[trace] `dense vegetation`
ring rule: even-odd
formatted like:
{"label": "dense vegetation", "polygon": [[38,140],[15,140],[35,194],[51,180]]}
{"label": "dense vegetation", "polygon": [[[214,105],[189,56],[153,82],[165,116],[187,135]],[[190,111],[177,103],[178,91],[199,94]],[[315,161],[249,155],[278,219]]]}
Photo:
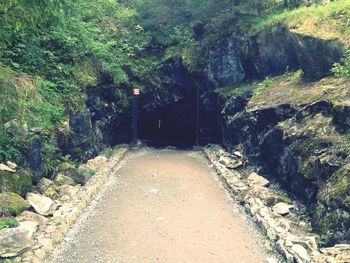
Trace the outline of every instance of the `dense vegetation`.
{"label": "dense vegetation", "polygon": [[[136,11],[124,4],[113,1],[41,1],[37,0],[29,1],[15,1],[9,0],[1,3],[0,10],[1,39],[0,44],[0,124],[0,161],[13,160],[23,164],[23,146],[17,138],[5,133],[3,124],[16,119],[15,126],[39,127],[50,134],[65,121],[72,112],[83,110],[84,106],[84,89],[98,85],[103,82],[106,75],[112,79],[115,94],[118,99],[121,110],[127,106],[127,88],[131,86],[135,80],[145,74],[146,67],[142,52],[148,44],[149,38],[141,26],[135,22]],[[53,154],[55,150],[47,137],[47,154]],[[133,77],[127,76],[126,68],[133,72]]]}
{"label": "dense vegetation", "polygon": [[[53,0],[49,1],[35,0],[4,0],[0,6],[0,93],[0,162],[11,160],[24,165],[27,146],[22,141],[31,141],[25,136],[12,136],[17,131],[5,132],[5,122],[19,131],[39,127],[43,130],[45,158],[47,162],[65,157],[60,155],[54,143],[55,131],[67,121],[71,113],[85,110],[85,90],[109,82],[120,111],[128,111],[128,97],[132,86],[137,86],[146,91],[156,92],[161,90],[166,79],[158,71],[164,61],[174,57],[181,57],[190,72],[202,72],[206,64],[208,51],[230,35],[237,33],[250,35],[274,23],[285,23],[293,27],[297,27],[306,34],[314,33],[303,29],[313,30],[332,21],[332,32],[338,32],[336,36],[345,36],[349,29],[349,1],[339,0],[326,6],[304,7],[298,8],[306,1],[292,0],[247,1],[233,0],[179,0],[175,1],[159,0],[99,0],[95,1],[79,0]],[[349,76],[349,58],[344,58],[343,63],[335,66],[334,73],[340,76]],[[311,9],[314,11],[310,19],[305,19]],[[306,23],[296,25],[296,21],[302,20]],[[343,42],[348,42],[347,37],[342,37]]]}

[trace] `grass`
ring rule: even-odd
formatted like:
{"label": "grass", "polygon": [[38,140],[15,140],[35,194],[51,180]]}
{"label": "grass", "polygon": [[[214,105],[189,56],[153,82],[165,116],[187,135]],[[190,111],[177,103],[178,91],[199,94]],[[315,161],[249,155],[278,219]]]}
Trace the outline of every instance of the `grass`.
{"label": "grass", "polygon": [[325,5],[315,5],[308,7],[302,7],[291,11],[289,10],[280,11],[265,18],[256,21],[250,32],[252,35],[257,33],[268,27],[279,24],[283,24],[295,32],[299,34],[311,36],[327,40],[338,40],[345,44],[349,44],[350,38],[350,1],[346,0],[338,0]]}
{"label": "grass", "polygon": [[251,110],[258,108],[272,107],[283,104],[301,105],[311,103],[320,100],[327,100],[335,104],[348,104],[350,101],[350,88],[349,90],[350,80],[342,78],[337,78],[331,77],[325,78],[318,82],[307,82],[302,79],[302,71],[295,71],[297,72],[287,73],[281,76],[275,77],[256,84],[253,88],[254,92],[253,98],[250,101],[247,108]]}
{"label": "grass", "polygon": [[14,228],[18,226],[19,226],[19,222],[17,220],[13,219],[0,219],[0,230],[4,229],[5,228]]}
{"label": "grass", "polygon": [[253,90],[256,85],[256,82],[252,82],[248,83],[244,83],[240,85],[236,86],[220,87],[215,89],[215,93],[219,95],[220,97],[224,98],[228,98],[232,96],[238,96],[246,92],[251,91]]}

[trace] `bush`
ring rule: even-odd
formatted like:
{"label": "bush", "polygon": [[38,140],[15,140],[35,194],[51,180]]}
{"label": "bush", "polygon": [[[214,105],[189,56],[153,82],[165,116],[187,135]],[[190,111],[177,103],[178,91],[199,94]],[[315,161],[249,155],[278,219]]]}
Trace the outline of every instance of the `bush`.
{"label": "bush", "polygon": [[335,63],[332,69],[332,73],[337,77],[341,77],[350,78],[350,49],[349,47],[346,51],[341,63]]}
{"label": "bush", "polygon": [[17,220],[13,219],[0,219],[0,230],[6,228],[14,228],[18,226],[19,226],[19,222]]}

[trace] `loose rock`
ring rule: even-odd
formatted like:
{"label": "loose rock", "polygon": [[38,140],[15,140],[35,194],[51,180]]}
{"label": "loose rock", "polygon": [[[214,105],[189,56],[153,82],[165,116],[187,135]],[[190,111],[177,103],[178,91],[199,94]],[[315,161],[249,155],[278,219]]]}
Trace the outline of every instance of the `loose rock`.
{"label": "loose rock", "polygon": [[293,206],[291,205],[289,205],[285,203],[279,202],[281,203],[277,203],[273,208],[273,211],[283,216],[289,214],[291,208],[292,210]]}
{"label": "loose rock", "polygon": [[17,164],[13,163],[14,162],[7,161],[6,165],[11,169],[16,170],[17,166],[18,168]]}
{"label": "loose rock", "polygon": [[32,193],[28,193],[27,195],[27,199],[29,203],[34,209],[37,213],[45,216],[52,215],[56,208],[55,203],[48,197],[37,194]]}
{"label": "loose rock", "polygon": [[62,172],[58,174],[55,179],[55,183],[60,186],[63,185],[76,185],[76,183],[71,177],[67,176],[63,173]]}
{"label": "loose rock", "polygon": [[307,263],[311,262],[307,252],[305,248],[302,245],[296,244],[292,246],[292,250],[295,252],[298,257],[299,259],[300,257],[301,262],[306,263]]}
{"label": "loose rock", "polygon": [[6,171],[14,173],[17,172],[13,169],[12,169],[8,166],[2,163],[0,165],[0,171]]}
{"label": "loose rock", "polygon": [[0,257],[14,257],[19,255],[23,253],[27,250],[33,245],[34,241],[32,238],[34,234],[38,228],[38,223],[30,221],[26,221],[19,224],[21,225],[16,228],[4,229],[0,231]]}
{"label": "loose rock", "polygon": [[263,187],[267,187],[270,183],[267,179],[261,176],[254,172],[249,175],[248,180],[249,182],[255,185],[258,185]]}

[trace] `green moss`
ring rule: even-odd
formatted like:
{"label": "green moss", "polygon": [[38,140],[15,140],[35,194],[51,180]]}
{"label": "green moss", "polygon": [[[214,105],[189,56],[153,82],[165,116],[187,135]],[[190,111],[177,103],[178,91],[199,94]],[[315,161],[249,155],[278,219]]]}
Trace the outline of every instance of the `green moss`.
{"label": "green moss", "polygon": [[57,171],[59,172],[64,171],[70,169],[74,169],[74,165],[71,164],[67,162],[66,162],[59,164],[57,167]]}
{"label": "green moss", "polygon": [[215,91],[220,97],[224,98],[228,98],[232,96],[238,96],[246,92],[251,91],[255,88],[256,84],[257,83],[244,83],[244,84],[236,86],[228,87],[224,87],[216,88]]}
{"label": "green moss", "polygon": [[0,171],[0,188],[1,192],[11,192],[16,193],[22,196],[23,197],[25,197],[26,193],[30,192],[32,188],[32,181],[31,174],[25,170],[21,170],[21,171],[14,173],[4,171]]}
{"label": "green moss", "polygon": [[6,228],[13,228],[19,226],[19,222],[17,220],[13,219],[0,219],[0,230]]}
{"label": "green moss", "polygon": [[0,212],[3,216],[7,216],[11,215],[15,216],[19,214],[29,207],[29,203],[20,196],[18,194],[7,192],[9,193],[4,193],[0,194]]}
{"label": "green moss", "polygon": [[331,178],[328,183],[321,188],[317,197],[320,202],[328,206],[335,202],[340,204],[350,209],[350,164],[346,164],[335,173]]}
{"label": "green moss", "polygon": [[308,7],[303,7],[292,10],[280,10],[266,17],[256,18],[250,30],[250,34],[255,34],[269,27],[272,27],[279,24],[284,24],[297,33],[324,39],[338,39],[346,43],[350,39],[348,39],[350,31],[349,23],[350,11],[350,2],[347,0],[338,0],[326,5],[315,5]]}

